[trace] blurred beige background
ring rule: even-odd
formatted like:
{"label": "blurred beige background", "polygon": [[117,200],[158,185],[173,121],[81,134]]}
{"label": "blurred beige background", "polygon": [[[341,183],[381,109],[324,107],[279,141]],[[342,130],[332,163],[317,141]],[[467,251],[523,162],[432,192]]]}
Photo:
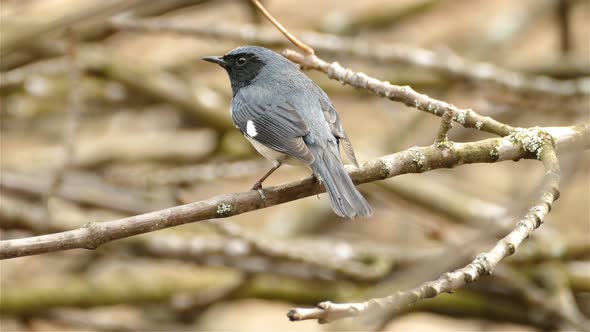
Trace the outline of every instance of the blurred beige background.
{"label": "blurred beige background", "polygon": [[[3,0],[0,7],[1,33],[0,232],[2,240],[71,229],[88,222],[100,222],[208,198],[218,194],[245,191],[270,167],[229,123],[230,87],[226,72],[199,59],[204,55],[221,55],[243,43],[234,41],[160,33],[114,31],[107,22],[110,16],[130,9],[147,18],[155,16],[183,25],[268,24],[244,1],[149,1]],[[289,323],[285,315],[293,306],[312,306],[323,300],[356,301],[410,287],[471,260],[463,255],[465,248],[480,240],[484,249],[495,238],[483,217],[518,219],[531,204],[544,171],[541,163],[524,159],[516,163],[478,164],[397,177],[359,187],[375,209],[374,218],[346,222],[333,215],[324,194],[233,217],[230,221],[263,239],[297,246],[326,255],[338,255],[338,249],[381,252],[388,267],[378,279],[360,280],[320,267],[272,258],[251,248],[241,257],[244,243],[205,221],[105,244],[95,251],[75,250],[1,261],[0,331],[248,330],[252,331],[376,329],[375,322],[348,319],[324,326],[310,321]],[[268,0],[263,3],[291,32],[316,31],[387,44],[399,43],[462,56],[533,75],[547,75],[561,79],[588,77],[590,70],[590,2],[568,1],[568,41],[565,46],[560,31],[559,1],[410,0],[396,1]],[[563,175],[561,197],[542,226],[516,256],[504,262],[530,282],[551,293],[546,270],[562,272],[581,312],[590,313],[590,266],[589,155],[587,151],[560,156]],[[567,98],[513,93],[493,86],[451,79],[427,69],[395,63],[380,63],[344,55],[319,53],[322,58],[415,90],[517,127],[564,126],[589,122],[590,100],[587,95]],[[557,328],[554,319],[536,308],[501,279],[492,276],[466,289],[422,303],[400,317],[379,317],[380,328],[389,331],[532,331]],[[441,119],[331,81],[320,73],[307,72],[330,96],[342,119],[360,162],[413,147],[432,144]],[[69,86],[64,27],[73,25],[78,40],[76,44],[84,74],[77,84],[83,96],[70,164],[53,196],[43,199],[64,159],[63,134],[67,119]],[[264,185],[277,184],[309,176],[307,169],[287,166],[274,173]],[[455,125],[448,136],[453,141],[474,141],[493,136]],[[193,252],[171,253],[179,239],[191,240]]]}

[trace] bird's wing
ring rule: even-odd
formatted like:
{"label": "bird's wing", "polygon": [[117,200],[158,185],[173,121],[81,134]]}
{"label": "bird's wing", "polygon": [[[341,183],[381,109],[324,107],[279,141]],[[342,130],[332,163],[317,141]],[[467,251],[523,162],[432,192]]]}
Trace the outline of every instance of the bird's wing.
{"label": "bird's wing", "polygon": [[359,166],[351,143],[344,130],[338,115],[334,107],[327,97],[323,98],[320,98],[320,102],[324,117],[333,135],[342,143],[342,147],[349,160],[358,168]]}
{"label": "bird's wing", "polygon": [[302,138],[309,133],[309,127],[305,121],[289,103],[285,102],[274,104],[256,104],[246,100],[242,95],[238,93],[234,97],[232,104],[232,118],[239,129],[247,136],[270,148],[298,159],[307,164],[313,164],[314,157]]}

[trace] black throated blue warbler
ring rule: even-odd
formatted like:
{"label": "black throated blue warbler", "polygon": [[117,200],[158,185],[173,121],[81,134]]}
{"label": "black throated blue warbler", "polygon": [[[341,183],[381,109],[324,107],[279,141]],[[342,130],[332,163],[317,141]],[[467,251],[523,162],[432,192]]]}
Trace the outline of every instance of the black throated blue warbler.
{"label": "black throated blue warbler", "polygon": [[318,180],[323,183],[330,198],[332,209],[337,215],[348,218],[372,215],[371,207],[355,187],[351,179],[342,164],[339,151],[340,144],[351,162],[358,167],[351,143],[343,128],[336,110],[324,91],[299,70],[297,66],[282,56],[266,48],[255,46],[244,46],[235,49],[223,56],[211,56],[202,59],[220,65],[228,72],[233,93],[231,112],[232,120],[258,152],[273,162],[274,167],[255,183],[253,190],[260,190],[264,180],[284,163],[302,163],[309,166]]}

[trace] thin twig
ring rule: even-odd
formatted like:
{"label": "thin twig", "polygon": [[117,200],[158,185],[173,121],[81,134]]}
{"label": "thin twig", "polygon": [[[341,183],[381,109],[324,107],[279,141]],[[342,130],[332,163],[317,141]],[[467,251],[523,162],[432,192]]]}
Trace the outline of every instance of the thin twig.
{"label": "thin twig", "polygon": [[250,0],[266,18],[292,43],[299,48],[309,55],[314,55],[315,53],[314,49],[307,45],[301,41],[287,30],[283,26],[283,25],[274,18],[258,0]]}
{"label": "thin twig", "polygon": [[316,56],[306,56],[300,53],[290,50],[285,50],[283,53],[288,59],[300,65],[305,69],[312,69],[325,73],[329,78],[351,86],[369,91],[393,101],[400,102],[410,107],[442,117],[445,112],[450,112],[454,115],[453,120],[468,128],[474,128],[502,136],[506,136],[513,132],[514,128],[506,124],[501,123],[489,117],[485,117],[480,115],[471,109],[461,109],[444,101],[438,100],[417,92],[408,86],[400,86],[394,85],[388,82],[379,80],[360,72],[355,72],[350,69],[343,67],[338,62],[328,63]]}
{"label": "thin twig", "polygon": [[69,89],[67,115],[62,142],[63,151],[61,164],[57,169],[52,179],[48,189],[44,196],[44,204],[46,208],[48,222],[51,222],[51,210],[49,204],[52,197],[55,196],[59,188],[63,183],[65,174],[70,167],[74,158],[74,153],[76,138],[80,125],[80,118],[83,106],[83,98],[81,86],[81,71],[78,59],[77,38],[73,29],[67,29],[68,43],[68,48],[67,55],[69,62]]}
{"label": "thin twig", "polygon": [[447,144],[448,140],[447,134],[452,127],[453,116],[453,112],[450,110],[446,110],[443,114],[441,118],[441,122],[439,130],[436,138],[434,142],[436,146],[443,146]]}
{"label": "thin twig", "polygon": [[[265,188],[266,200],[262,199],[257,191],[240,192],[216,196],[206,200],[118,220],[100,223],[90,223],[76,230],[28,238],[0,241],[0,259],[11,258],[77,248],[93,249],[103,244],[111,241],[179,225],[207,219],[223,218],[295,200],[320,193],[323,189],[313,176],[306,179],[272,187]],[[555,141],[558,149],[589,148],[590,124],[571,127],[562,127],[523,129],[508,137],[488,139],[470,143],[454,143],[452,149],[441,150],[433,146],[411,148],[405,151],[375,159],[349,171],[354,182],[358,184],[375,181],[407,173],[419,173],[439,168],[447,168],[470,163],[488,163],[525,158],[540,158],[545,150],[541,144],[546,136],[551,135]]]}

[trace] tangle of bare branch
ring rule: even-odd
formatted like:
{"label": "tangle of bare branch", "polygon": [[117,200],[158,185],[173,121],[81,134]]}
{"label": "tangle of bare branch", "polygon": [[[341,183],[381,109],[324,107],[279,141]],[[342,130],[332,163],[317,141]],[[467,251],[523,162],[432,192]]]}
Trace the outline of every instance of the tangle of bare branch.
{"label": "tangle of bare branch", "polygon": [[[415,91],[409,87],[396,86],[345,68],[335,62],[330,64],[319,58],[290,35],[278,21],[271,16],[258,1],[254,1],[261,12],[293,43],[306,51],[305,55],[287,50],[282,54],[305,69],[312,69],[323,72],[330,78],[355,87],[370,91],[378,95],[442,117],[441,126],[434,146],[443,146],[453,154],[457,144],[447,143],[447,135],[453,119],[466,127],[470,127],[507,137],[500,140],[517,141],[522,142],[521,151],[533,155],[544,164],[546,170],[542,191],[539,199],[508,235],[503,238],[489,251],[479,254],[468,266],[445,274],[433,281],[427,282],[407,291],[401,291],[387,297],[371,299],[365,302],[338,304],[330,302],[322,302],[315,308],[308,309],[300,308],[291,310],[288,314],[290,320],[316,319],[321,323],[341,318],[361,315],[381,309],[398,310],[424,299],[434,297],[444,292],[450,292],[491,273],[502,259],[513,254],[524,240],[537,228],[541,225],[545,217],[549,212],[554,201],[558,199],[560,171],[556,153],[557,140],[544,129],[540,128],[520,129],[511,127],[488,117],[483,117],[471,110],[463,110],[442,101],[436,100]],[[466,71],[484,81],[491,81],[518,91],[522,88],[524,77],[500,70],[490,65],[472,66],[480,71]],[[114,23],[120,27],[157,31],[164,30],[198,35],[219,33],[218,31],[177,29],[164,25],[154,25],[150,22],[119,22]],[[528,80],[529,86],[538,91],[540,86],[547,87],[546,80]],[[422,155],[417,155],[411,160],[421,169],[425,160]],[[578,92],[578,88],[585,93],[587,82],[574,82],[574,91]],[[461,67],[462,61],[456,57],[446,69]],[[548,90],[558,95],[563,91],[556,93],[558,83]],[[499,149],[488,152],[495,157],[500,156]],[[378,53],[371,49],[365,57]],[[255,33],[251,33],[247,38],[254,39]],[[349,41],[343,45],[350,46],[355,44]],[[495,73],[494,79],[490,79],[489,73]],[[413,55],[412,59],[425,59]],[[486,73],[482,79],[481,72]],[[228,35],[236,36],[233,32]]]}
{"label": "tangle of bare branch", "polygon": [[[541,161],[545,170],[538,199],[514,226],[500,233],[504,236],[489,250],[476,255],[471,251],[466,254],[471,263],[408,290],[402,290],[388,296],[376,295],[366,301],[346,303],[321,302],[315,308],[295,308],[288,312],[289,320],[296,321],[314,319],[321,323],[378,312],[396,313],[420,301],[453,291],[492,273],[503,259],[514,254],[521,245],[543,222],[558,198],[561,172],[556,153],[590,148],[590,124],[567,127],[541,127],[519,128],[430,97],[407,86],[398,86],[319,58],[314,50],[355,56],[367,60],[389,61],[412,65],[439,73],[446,77],[490,84],[512,91],[561,97],[590,96],[590,79],[560,81],[541,76],[529,76],[484,63],[471,62],[451,53],[441,53],[400,45],[373,44],[365,40],[322,34],[306,33],[299,39],[292,34],[256,0],[251,0],[252,5],[280,31],[289,41],[304,52],[285,50],[283,55],[303,68],[323,72],[328,78],[443,118],[433,146],[415,147],[366,162],[359,168],[347,168],[355,184],[367,183],[409,173],[417,173],[475,163],[493,163],[510,160],[533,159]],[[0,241],[0,260],[78,248],[94,249],[105,243],[175,226],[204,220],[225,218],[296,200],[323,192],[324,188],[314,177],[265,188],[265,196],[253,191],[223,194],[200,201],[133,216],[100,223],[88,223],[76,229],[61,231],[67,223],[58,221],[50,227],[43,223],[43,217],[34,210],[23,212],[23,204],[14,198],[9,200],[9,209],[0,209],[0,214],[26,219],[25,226],[36,231],[59,231],[52,234]],[[381,278],[390,271],[392,260],[385,257],[383,265],[370,266],[349,257],[340,260],[336,251],[294,245],[295,241],[268,240],[264,235],[248,231],[228,221],[214,223],[217,229],[235,244],[249,247],[248,253],[283,263],[302,263],[315,268],[316,274],[324,270],[357,280],[366,281]],[[164,72],[130,70],[118,62],[111,62],[107,53],[101,53],[99,64],[83,66],[103,69],[112,78],[198,114],[208,124],[222,130],[232,127],[230,123],[211,112],[217,108],[194,100],[189,87],[183,84],[170,84],[168,89],[159,86],[161,81],[176,82]],[[114,27],[137,31],[171,32],[197,36],[234,38],[258,44],[287,45],[287,41],[274,31],[257,27],[225,25],[186,27],[159,20],[136,20],[126,15],[111,20]],[[581,330],[588,330],[587,320],[572,307],[574,300],[563,275],[557,279],[560,289],[552,300],[559,305],[553,309],[536,288],[527,286],[523,278],[514,287],[526,300],[559,317],[563,322]],[[206,248],[195,237],[188,241],[180,241],[176,238],[147,240],[142,243],[144,252],[154,256],[175,257],[186,255],[195,258],[208,250],[212,252],[227,244],[218,242]],[[501,137],[466,143],[450,142],[447,135],[454,122]],[[156,183],[183,183],[195,178],[195,168],[199,173],[208,168],[183,167],[164,174]],[[45,192],[39,185],[10,174],[0,178],[0,186],[32,192]],[[235,285],[200,302],[191,300],[187,308],[227,297],[245,284],[250,273],[266,271],[243,269],[244,274]],[[49,194],[67,196],[67,180],[61,172],[49,189]],[[21,71],[11,71],[8,79],[0,80],[0,87],[11,87],[27,76]],[[199,179],[210,179],[218,175],[211,169],[211,174],[199,174]],[[70,69],[79,76],[80,69],[76,66]],[[84,51],[80,56],[82,62],[88,61]],[[76,90],[71,92],[73,107]],[[473,216],[485,215],[476,211]]]}

